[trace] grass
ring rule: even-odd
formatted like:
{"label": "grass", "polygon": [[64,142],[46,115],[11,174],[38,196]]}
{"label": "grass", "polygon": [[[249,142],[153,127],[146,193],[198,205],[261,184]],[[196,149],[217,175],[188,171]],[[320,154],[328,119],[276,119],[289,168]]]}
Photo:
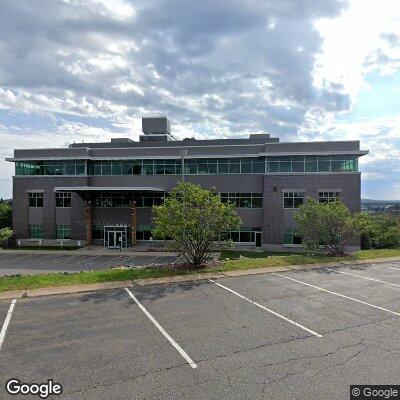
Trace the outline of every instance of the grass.
{"label": "grass", "polygon": [[378,249],[374,250],[362,250],[354,254],[341,257],[335,257],[323,255],[316,255],[300,253],[274,253],[226,250],[222,251],[220,257],[221,263],[209,268],[200,270],[171,268],[113,269],[98,271],[93,271],[65,274],[61,273],[44,275],[20,276],[14,276],[0,277],[0,291],[13,290],[23,290],[55,286],[109,282],[115,281],[172,276],[188,274],[192,274],[200,272],[214,272],[280,266],[310,264],[316,264],[332,262],[360,260],[389,257],[400,256],[400,249]]}

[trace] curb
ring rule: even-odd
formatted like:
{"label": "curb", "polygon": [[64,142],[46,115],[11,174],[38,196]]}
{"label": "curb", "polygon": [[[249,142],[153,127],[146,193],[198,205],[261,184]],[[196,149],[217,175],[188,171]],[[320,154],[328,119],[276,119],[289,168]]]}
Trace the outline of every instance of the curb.
{"label": "curb", "polygon": [[35,297],[78,293],[133,287],[134,285],[145,286],[153,285],[197,281],[212,279],[250,275],[255,275],[268,273],[281,272],[296,271],[312,269],[339,267],[345,265],[357,265],[382,263],[390,261],[400,261],[400,257],[389,257],[385,258],[348,261],[342,261],[335,263],[309,264],[293,265],[270,267],[248,269],[229,271],[221,271],[182,275],[158,278],[149,278],[141,279],[100,283],[50,287],[30,290],[16,290],[0,292],[0,300],[6,300],[18,298],[31,298]]}
{"label": "curb", "polygon": [[134,282],[127,280],[129,281],[119,281],[109,282],[90,284],[84,284],[64,286],[60,286],[43,288],[28,290],[17,290],[0,292],[0,300],[5,300],[23,298],[29,298],[54,295],[69,294],[88,292],[103,290],[117,289],[119,288],[132,287]]}

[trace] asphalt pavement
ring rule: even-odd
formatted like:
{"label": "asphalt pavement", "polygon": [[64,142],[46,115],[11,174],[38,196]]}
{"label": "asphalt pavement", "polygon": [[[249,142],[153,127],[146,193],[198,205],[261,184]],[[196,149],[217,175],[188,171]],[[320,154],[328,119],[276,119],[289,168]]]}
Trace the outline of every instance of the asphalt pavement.
{"label": "asphalt pavement", "polygon": [[[262,274],[203,281],[147,286],[80,294],[17,300],[0,351],[0,399],[37,398],[7,395],[3,385],[13,376],[24,382],[45,382],[50,378],[63,385],[63,394],[50,398],[71,399],[230,399],[349,399],[350,384],[398,384],[400,365],[398,353],[400,344],[400,263],[387,263]],[[0,303],[0,329],[4,321],[11,302],[4,301]]]}
{"label": "asphalt pavement", "polygon": [[0,252],[0,276],[20,274],[24,275],[29,274],[45,274],[57,272],[74,272],[94,270],[101,270],[116,267],[141,267],[151,265],[162,265],[180,261],[176,256],[159,253],[150,253],[146,255],[125,254],[121,255],[117,253],[109,254],[78,254],[74,251],[70,254],[54,252],[54,254],[48,254],[29,252],[24,253],[14,253]]}

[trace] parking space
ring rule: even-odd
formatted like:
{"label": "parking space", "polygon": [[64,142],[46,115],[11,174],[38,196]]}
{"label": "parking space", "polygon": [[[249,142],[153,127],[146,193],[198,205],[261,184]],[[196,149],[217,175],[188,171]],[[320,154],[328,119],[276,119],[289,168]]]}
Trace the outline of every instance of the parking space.
{"label": "parking space", "polygon": [[0,276],[18,274],[31,274],[42,273],[65,272],[76,272],[125,266],[130,267],[137,267],[149,265],[162,265],[175,262],[179,262],[178,257],[174,256],[150,253],[149,255],[124,255],[116,253],[112,254],[91,255],[85,254],[67,254],[63,253],[49,254],[39,254],[29,253],[25,254],[5,253],[0,253]]}
{"label": "parking space", "polygon": [[[4,381],[14,376],[29,382],[40,382],[52,378],[64,386],[63,399],[163,399],[167,398],[192,399],[286,399],[294,397],[300,399],[338,399],[349,398],[349,384],[392,384],[398,380],[400,335],[400,264],[388,263],[273,273],[167,285],[135,286],[128,291],[121,289],[87,294],[18,300],[0,352],[0,390],[4,390]],[[10,302],[0,302],[0,328],[5,318]],[[2,392],[0,398],[8,398]]]}

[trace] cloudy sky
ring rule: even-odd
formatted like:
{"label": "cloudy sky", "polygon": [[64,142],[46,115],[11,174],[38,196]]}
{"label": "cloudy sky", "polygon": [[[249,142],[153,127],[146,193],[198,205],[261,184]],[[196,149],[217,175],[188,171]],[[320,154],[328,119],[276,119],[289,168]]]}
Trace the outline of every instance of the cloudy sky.
{"label": "cloudy sky", "polygon": [[363,149],[369,149],[371,154],[360,161],[363,174],[363,198],[400,199],[400,0],[75,0],[0,0],[0,197],[11,197],[13,165],[4,161],[4,157],[12,156],[13,148],[52,147],[65,146],[74,141],[104,141],[114,137],[138,138],[141,116],[166,115],[172,120],[174,136],[209,137],[245,136],[251,133],[267,132],[285,141],[338,140],[360,140]]}

